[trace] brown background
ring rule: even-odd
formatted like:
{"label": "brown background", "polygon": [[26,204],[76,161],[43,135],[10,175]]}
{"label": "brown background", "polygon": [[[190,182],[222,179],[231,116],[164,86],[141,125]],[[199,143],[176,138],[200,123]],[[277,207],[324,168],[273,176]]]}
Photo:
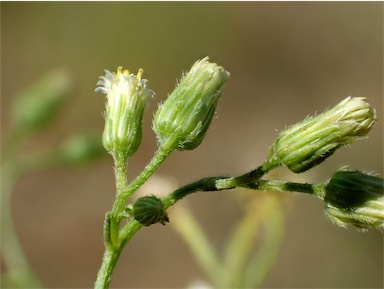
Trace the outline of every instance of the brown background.
{"label": "brown background", "polygon": [[[104,69],[114,70],[120,64],[134,71],[143,66],[150,86],[158,94],[148,107],[144,121],[144,132],[141,148],[130,163],[130,177],[136,176],[149,159],[157,146],[151,127],[151,117],[159,102],[173,89],[176,79],[198,59],[207,55],[231,72],[214,121],[202,145],[194,151],[173,154],[158,171],[160,175],[174,178],[179,185],[210,175],[239,174],[254,168],[264,160],[269,146],[276,136],[276,131],[307,116],[335,104],[347,96],[365,96],[377,110],[379,119],[368,139],[341,150],[322,165],[303,175],[307,181],[323,181],[342,165],[383,174],[383,3],[258,3],[150,3],[2,3],[1,8],[1,122],[2,141],[6,138],[11,128],[9,108],[17,93],[54,68],[63,67],[69,70],[75,82],[73,92],[51,128],[37,135],[28,145],[26,153],[56,145],[75,131],[91,129],[103,132],[104,96],[94,92],[95,84]],[[103,251],[102,226],[104,214],[112,206],[114,183],[111,158],[107,157],[89,167],[76,170],[65,168],[42,172],[27,176],[18,183],[14,193],[13,210],[16,226],[31,264],[46,286],[52,288],[90,288],[94,282]],[[290,194],[286,211],[286,234],[279,259],[262,286],[266,288],[378,288],[383,286],[383,237],[376,231],[365,233],[337,228],[323,216],[323,203],[309,196]],[[158,225],[141,230],[127,247],[113,276],[112,286],[131,288],[183,288],[194,280],[204,278],[184,243],[171,227]],[[183,202],[190,204],[217,247],[222,248],[227,234],[241,213],[231,196],[235,191],[192,196]]]}

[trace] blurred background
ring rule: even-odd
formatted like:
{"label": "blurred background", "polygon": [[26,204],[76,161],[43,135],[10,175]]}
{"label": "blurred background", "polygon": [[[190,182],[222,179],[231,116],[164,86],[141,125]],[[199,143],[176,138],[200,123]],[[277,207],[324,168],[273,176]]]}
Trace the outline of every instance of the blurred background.
{"label": "blurred background", "polygon": [[[305,182],[323,182],[339,167],[348,164],[350,168],[376,172],[383,178],[383,3],[341,3],[211,2],[163,3],[159,2],[71,3],[7,3],[1,2],[1,140],[3,145],[12,128],[10,117],[12,103],[17,94],[52,70],[62,68],[68,70],[73,82],[72,92],[51,127],[36,135],[23,149],[27,153],[56,146],[69,135],[80,130],[95,130],[102,134],[105,96],[94,92],[98,78],[105,68],[112,71],[121,65],[135,72],[141,67],[157,97],[148,104],[143,125],[144,129],[141,147],[129,164],[129,178],[136,176],[150,159],[156,148],[156,140],[151,128],[151,118],[158,105],[173,89],[178,78],[198,59],[208,56],[231,73],[218,108],[218,112],[202,145],[194,151],[173,153],[156,174],[171,179],[177,186],[211,175],[238,175],[253,169],[262,163],[279,130],[306,117],[334,105],[348,96],[364,96],[377,110],[378,120],[368,138],[338,151],[322,165],[300,176]],[[35,272],[47,288],[89,288],[93,286],[103,252],[102,226],[105,212],[111,208],[114,196],[114,178],[111,158],[107,156],[87,167],[76,169],[64,167],[27,175],[17,183],[12,200],[13,219],[27,256]],[[340,229],[324,217],[322,202],[309,195],[288,194],[284,209],[286,232],[278,261],[262,284],[266,288],[383,288],[383,235],[375,231],[361,233],[354,229]],[[170,226],[157,225],[141,230],[126,247],[113,276],[111,286],[118,288],[185,288],[191,283],[205,278],[183,240]],[[220,251],[231,228],[241,214],[241,208],[232,195],[243,192],[229,191],[193,195],[180,202],[189,205],[215,245]],[[282,169],[278,177],[292,180],[296,177]]]}

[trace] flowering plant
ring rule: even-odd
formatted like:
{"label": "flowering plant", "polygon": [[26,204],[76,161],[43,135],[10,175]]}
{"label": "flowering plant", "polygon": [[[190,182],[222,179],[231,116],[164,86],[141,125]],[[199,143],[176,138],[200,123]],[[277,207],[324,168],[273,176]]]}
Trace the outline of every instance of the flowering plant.
{"label": "flowering plant", "polygon": [[[362,172],[342,170],[334,174],[329,182],[317,184],[297,183],[263,178],[268,172],[283,165],[295,173],[301,173],[318,165],[333,154],[337,149],[367,135],[376,120],[376,112],[364,98],[348,97],[332,108],[319,115],[307,118],[281,132],[272,146],[265,162],[253,171],[234,177],[227,176],[208,177],[184,186],[161,198],[154,195],[149,195],[139,198],[136,202],[128,203],[132,196],[148,179],[171,153],[176,150],[193,150],[202,142],[214,115],[218,101],[223,91],[224,84],[228,79],[230,74],[223,68],[213,63],[207,57],[196,62],[183,77],[165,102],[160,105],[153,119],[153,127],[159,143],[157,152],[138,177],[128,184],[126,176],[126,168],[129,157],[136,151],[141,139],[141,124],[145,100],[154,93],[146,88],[147,82],[141,79],[141,69],[137,76],[130,75],[119,68],[115,74],[108,72],[98,84],[103,85],[98,89],[107,94],[106,124],[103,136],[104,147],[114,155],[116,180],[116,198],[112,209],[106,214],[104,228],[105,251],[102,264],[95,285],[97,289],[108,288],[113,270],[125,245],[141,227],[170,221],[166,211],[179,200],[192,193],[198,192],[227,190],[239,187],[255,190],[293,191],[311,194],[325,201],[326,213],[334,223],[343,226],[351,224],[363,229],[373,228],[384,229],[384,180]],[[248,282],[243,283],[236,278],[219,278],[217,270],[210,268],[212,282],[218,287],[245,286],[252,287],[256,283]]]}

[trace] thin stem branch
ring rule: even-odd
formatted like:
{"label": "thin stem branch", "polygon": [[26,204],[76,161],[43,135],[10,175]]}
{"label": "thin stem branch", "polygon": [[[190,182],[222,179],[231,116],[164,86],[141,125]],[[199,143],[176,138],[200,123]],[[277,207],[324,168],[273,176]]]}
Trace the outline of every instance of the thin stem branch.
{"label": "thin stem branch", "polygon": [[289,182],[278,180],[261,179],[255,182],[247,184],[247,188],[258,190],[270,191],[272,190],[284,192],[295,192],[306,193],[314,195],[320,197],[323,195],[323,184],[315,184],[301,183]]}
{"label": "thin stem branch", "polygon": [[184,186],[167,195],[163,200],[164,208],[168,208],[184,197],[192,193],[200,191],[214,191],[227,190],[239,187],[244,187],[256,190],[266,190],[268,191],[273,190],[281,191],[298,192],[311,194],[321,198],[324,194],[324,189],[322,184],[314,184],[298,183],[275,180],[257,179],[262,177],[266,172],[262,166],[251,172],[238,177],[211,177],[205,178]]}
{"label": "thin stem branch", "polygon": [[6,269],[5,277],[6,277],[7,286],[19,288],[24,288],[28,287],[41,288],[42,286],[40,282],[33,272],[26,257],[20,241],[13,223],[11,207],[12,197],[12,193],[17,180],[22,176],[23,172],[19,165],[18,153],[25,139],[25,135],[20,133],[16,134],[16,133],[9,138],[9,142],[5,149],[4,157],[2,161],[1,172],[2,179],[1,184],[1,220],[2,236],[1,240],[2,244],[2,255],[4,258],[4,262]]}
{"label": "thin stem branch", "polygon": [[[160,146],[159,149],[140,175],[127,186],[123,185],[125,174],[125,166],[120,165],[116,165],[116,182],[122,184],[117,184],[117,196],[111,212],[107,216],[109,219],[105,221],[108,225],[106,229],[111,235],[112,231],[114,235],[109,237],[112,242],[112,246],[108,246],[106,239],[106,247],[101,267],[95,285],[95,289],[105,289],[109,287],[110,278],[121,252],[125,245],[142,226],[138,221],[131,220],[120,230],[120,223],[123,218],[123,212],[129,198],[155,171],[172,151],[172,149],[167,149],[168,145]],[[288,191],[296,191],[306,193],[315,194],[320,190],[309,184],[292,183],[274,180],[261,180],[259,179],[272,169],[276,167],[274,163],[266,163],[255,170],[238,177],[232,177],[220,176],[205,178],[189,184],[178,189],[171,193],[162,200],[165,208],[166,209],[173,205],[179,200],[192,193],[200,191],[217,191],[239,187],[244,187],[254,189]]]}
{"label": "thin stem branch", "polygon": [[148,179],[163,162],[173,150],[167,142],[162,145],[160,145],[156,153],[138,177],[129,184],[127,184],[126,171],[126,159],[115,159],[116,191],[116,198],[111,212],[106,215],[106,221],[104,227],[105,245],[105,252],[102,260],[102,264],[95,283],[95,289],[108,288],[111,276],[121,252],[126,244],[140,228],[142,225],[138,222],[134,220],[129,221],[121,230],[120,228],[120,224],[123,217],[123,213],[129,198],[133,193],[137,191],[140,186],[145,183]]}
{"label": "thin stem branch", "polygon": [[123,189],[119,194],[116,199],[112,209],[112,213],[113,217],[117,217],[121,219],[120,215],[123,211],[130,196],[138,190],[141,185],[145,183],[148,179],[154,172],[164,161],[172,151],[172,149],[168,149],[166,145],[160,145],[157,151],[151,160],[144,169],[139,176]]}
{"label": "thin stem branch", "polygon": [[264,280],[266,275],[276,261],[280,250],[284,232],[283,216],[280,204],[275,199],[275,202],[271,203],[268,212],[268,216],[264,218],[264,230],[265,228],[263,239],[257,252],[251,259],[247,268],[243,274],[243,280],[241,286],[243,288],[260,288],[262,280]]}
{"label": "thin stem branch", "polygon": [[174,220],[171,224],[182,237],[189,246],[198,262],[212,282],[215,288],[223,288],[223,269],[216,251],[214,247],[208,239],[201,226],[196,220],[188,208],[177,208],[174,213]]}

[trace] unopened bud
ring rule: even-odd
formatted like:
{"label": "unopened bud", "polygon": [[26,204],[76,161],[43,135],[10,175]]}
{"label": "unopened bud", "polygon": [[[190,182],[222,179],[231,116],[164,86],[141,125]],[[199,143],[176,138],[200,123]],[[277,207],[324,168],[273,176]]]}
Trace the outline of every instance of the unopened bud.
{"label": "unopened bud", "polygon": [[184,75],[174,90],[169,96],[167,100],[159,107],[155,115],[153,123],[153,128],[161,144],[166,142],[171,149],[186,150],[191,150],[196,148],[202,141],[215,113],[217,104],[223,89],[223,85],[228,78],[230,74],[221,67],[214,63],[210,63],[207,57],[196,62],[192,67],[189,72]]}
{"label": "unopened bud", "polygon": [[158,223],[165,225],[165,222],[168,222],[169,220],[163,204],[161,200],[157,197],[153,195],[150,195],[139,198],[134,204],[133,207],[133,217],[140,223],[145,226],[147,226]]}
{"label": "unopened bud", "polygon": [[60,149],[60,156],[65,163],[71,165],[82,165],[101,157],[105,155],[105,151],[102,145],[101,138],[98,134],[89,132],[85,132],[72,135],[61,144]]}
{"label": "unopened bud", "polygon": [[57,70],[48,74],[40,80],[24,91],[16,98],[13,107],[13,118],[14,126],[18,129],[30,132],[37,131],[47,126],[54,117],[57,116],[58,112],[62,105],[71,87],[71,82],[68,73],[63,70]]}
{"label": "unopened bud", "polygon": [[95,90],[105,93],[107,99],[105,117],[105,127],[103,135],[103,144],[106,150],[115,156],[120,156],[125,159],[134,154],[140,145],[142,133],[142,120],[147,98],[153,96],[154,92],[147,88],[147,80],[141,78],[143,71],[140,69],[137,75],[131,74],[126,70],[122,71],[122,67],[119,67],[116,73],[106,72],[105,76],[100,77],[101,80],[96,84],[100,86]]}
{"label": "unopened bud", "polygon": [[339,148],[354,141],[367,134],[376,120],[376,114],[374,109],[362,98],[352,97],[348,97],[331,109],[321,114],[307,118],[300,122],[281,132],[277,140],[272,146],[270,152],[270,161],[275,162],[279,165],[283,165],[287,167],[292,171],[296,173],[301,173],[317,165],[322,162],[331,155]]}
{"label": "unopened bud", "polygon": [[341,226],[345,227],[350,224],[363,229],[372,228],[377,228],[384,229],[384,180],[378,177],[367,174],[357,171],[340,170],[334,174],[329,182],[325,187],[325,193],[324,200],[326,204],[326,213],[333,222]]}

